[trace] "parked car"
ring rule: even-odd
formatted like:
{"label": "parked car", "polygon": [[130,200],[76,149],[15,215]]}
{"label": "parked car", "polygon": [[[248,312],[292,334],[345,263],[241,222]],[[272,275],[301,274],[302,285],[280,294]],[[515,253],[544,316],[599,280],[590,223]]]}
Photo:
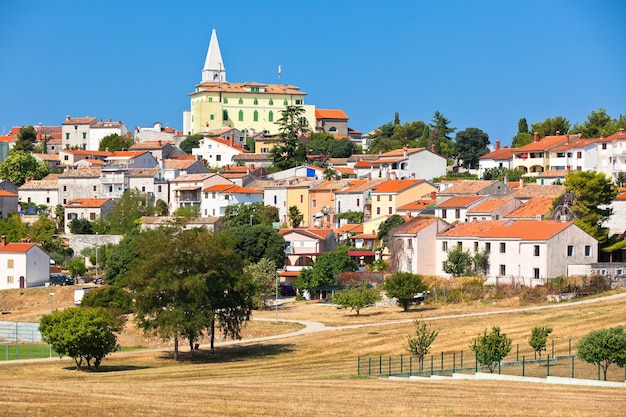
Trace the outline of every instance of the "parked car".
{"label": "parked car", "polygon": [[101,285],[105,282],[103,282],[103,278],[98,278],[93,280],[93,284]]}
{"label": "parked car", "polygon": [[296,294],[296,292],[292,285],[280,285],[279,287],[279,291],[281,296],[295,296]]}
{"label": "parked car", "polygon": [[59,275],[57,276],[51,276],[50,281],[50,285],[53,286],[59,286],[74,285],[74,282],[72,278],[67,276]]}

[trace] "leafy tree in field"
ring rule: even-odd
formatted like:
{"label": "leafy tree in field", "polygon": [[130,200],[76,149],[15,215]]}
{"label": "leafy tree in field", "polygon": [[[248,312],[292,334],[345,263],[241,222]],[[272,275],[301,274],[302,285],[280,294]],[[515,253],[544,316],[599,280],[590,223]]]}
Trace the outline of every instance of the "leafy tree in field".
{"label": "leafy tree in field", "polygon": [[256,289],[251,277],[243,272],[244,261],[235,250],[232,240],[225,234],[213,233],[201,228],[186,230],[170,227],[143,232],[135,239],[137,255],[125,272],[123,281],[134,298],[137,324],[147,333],[159,335],[162,339],[174,339],[174,358],[178,360],[178,345],[181,338],[188,339],[192,353],[195,341],[206,331],[210,335],[212,352],[214,348],[216,328],[221,329],[224,334],[239,339],[241,327],[249,318]]}
{"label": "leafy tree in field", "polygon": [[414,274],[406,272],[397,272],[384,280],[384,288],[390,298],[396,298],[398,303],[403,309],[404,311],[408,311],[409,307],[414,302],[414,296],[428,289],[427,285],[424,283],[421,275]]}
{"label": "leafy tree in field", "polygon": [[45,342],[51,344],[56,352],[63,356],[68,356],[74,359],[77,367],[80,371],[83,362],[87,363],[88,368],[91,369],[92,361],[95,369],[98,369],[103,359],[116,348],[117,340],[116,334],[122,329],[121,321],[113,319],[105,310],[99,309],[73,307],[60,311],[56,311],[51,314],[42,316],[39,329]]}
{"label": "leafy tree in field", "polygon": [[133,261],[139,256],[137,249],[136,242],[140,233],[139,230],[128,234],[116,245],[112,247],[111,251],[107,255],[107,263],[106,274],[104,280],[108,285],[115,285],[119,283],[119,278],[123,277],[131,266]]}
{"label": "leafy tree in field", "polygon": [[154,214],[154,208],[149,197],[135,188],[125,190],[122,196],[115,204],[111,212],[106,217],[106,221],[110,226],[109,233],[124,235],[138,228],[138,220],[143,216],[150,216]]}
{"label": "leafy tree in field", "polygon": [[470,348],[476,355],[477,362],[488,368],[492,374],[496,366],[511,350],[512,340],[507,337],[505,333],[500,333],[500,328],[494,325],[491,332],[487,334],[487,329],[484,330],[484,334],[473,340]]}
{"label": "leafy tree in field", "polygon": [[339,309],[350,309],[355,312],[358,317],[360,314],[360,310],[380,300],[381,298],[379,291],[374,288],[368,288],[366,282],[359,285],[348,289],[347,288],[334,295],[332,302],[333,304],[337,304]]}
{"label": "leafy tree in field", "polygon": [[205,137],[201,134],[196,134],[192,135],[188,135],[186,139],[181,142],[179,146],[181,150],[188,154],[192,154],[192,149],[197,148],[199,148],[200,144],[200,140],[201,140]]}
{"label": "leafy tree in field", "polygon": [[68,264],[68,269],[73,279],[74,278],[75,279],[83,274],[87,271],[84,261],[82,258],[75,258]]}
{"label": "leafy tree in field", "polygon": [[577,356],[583,361],[599,365],[603,369],[604,380],[606,380],[608,367],[612,364],[616,364],[620,367],[623,367],[626,360],[626,334],[621,326],[592,331],[577,343]]}
{"label": "leafy tree in field", "polygon": [[574,171],[567,175],[564,182],[566,193],[571,193],[575,195],[575,199],[571,208],[575,215],[574,223],[580,227],[586,232],[597,239],[602,243],[607,240],[608,230],[601,227],[601,225],[611,214],[612,210],[609,206],[614,198],[618,193],[618,189],[614,185],[611,179],[606,177],[604,173],[593,171]]}
{"label": "leafy tree in field", "polygon": [[40,215],[37,221],[31,225],[28,229],[28,236],[32,242],[42,245],[47,242],[51,242],[53,240],[57,230],[55,221],[49,217],[45,215]]}
{"label": "leafy tree in field", "polygon": [[258,262],[250,264],[244,267],[244,272],[250,275],[254,284],[258,291],[257,295],[255,298],[255,307],[260,308],[269,306],[268,301],[271,297],[276,295],[277,271],[276,265],[273,261],[266,258],[262,258]]}
{"label": "leafy tree in field", "polygon": [[556,135],[557,130],[562,135],[569,133],[570,127],[570,123],[567,119],[557,115],[554,119],[548,118],[544,121],[535,123],[531,125],[531,131],[534,135],[534,131],[535,132],[539,133],[539,138]]}
{"label": "leafy tree in field", "polygon": [[519,181],[523,173],[520,169],[511,169],[503,167],[493,167],[485,170],[483,174],[483,180],[495,180],[504,181],[506,177],[509,181]]}
{"label": "leafy tree in field", "polygon": [[301,271],[300,275],[296,281],[296,285],[299,290],[309,290],[320,286],[337,284],[333,276],[342,272],[350,272],[357,271],[359,267],[358,263],[351,258],[348,254],[348,248],[344,246],[340,246],[335,251],[322,254],[318,256],[312,266]]}
{"label": "leafy tree in field", "polygon": [[431,144],[435,144],[435,153],[439,154],[447,158],[452,158],[455,154],[455,144],[450,136],[456,129],[449,126],[451,121],[438,111],[435,111],[432,121],[430,125],[431,131]]}
{"label": "leafy tree in field", "polygon": [[302,124],[302,119],[304,112],[304,107],[289,105],[282,113],[281,118],[275,123],[279,125],[279,134],[274,146],[271,151],[274,158],[274,165],[281,170],[291,168],[298,165],[304,161],[305,155],[304,145],[300,142],[299,138],[306,130]]}
{"label": "leafy tree in field", "polygon": [[223,228],[226,229],[233,227],[255,225],[261,224],[270,226],[275,222],[279,222],[279,215],[278,208],[270,205],[266,205],[262,202],[250,203],[252,204],[240,203],[228,206],[222,219],[223,223]]}
{"label": "leafy tree in field", "polygon": [[280,235],[276,229],[271,226],[263,224],[258,224],[251,226],[247,226],[243,225],[229,228],[223,232],[232,236],[235,247],[240,256],[250,263],[258,263],[261,259],[266,258],[274,263],[276,267],[282,268],[284,264],[286,244],[284,238]]}
{"label": "leafy tree in field", "polygon": [[123,150],[128,150],[134,143],[133,139],[129,136],[121,136],[117,134],[113,134],[103,137],[100,142],[98,150],[101,151],[115,152]]}
{"label": "leafy tree in field", "polygon": [[389,238],[390,237],[389,233],[391,230],[404,224],[405,222],[404,218],[397,214],[392,215],[384,221],[380,223],[377,236],[379,240],[381,240],[384,247],[388,246]]}
{"label": "leafy tree in field", "polygon": [[458,159],[463,161],[463,166],[470,169],[478,167],[479,157],[484,155],[488,152],[486,149],[489,143],[489,138],[488,134],[477,128],[468,128],[462,131],[457,132],[455,140],[456,146],[456,155]]}
{"label": "leafy tree in field", "polygon": [[429,328],[426,322],[419,320],[414,320],[415,330],[414,336],[407,336],[408,351],[418,359],[419,369],[421,371],[423,370],[424,358],[430,352],[430,348],[440,331]]}
{"label": "leafy tree in field", "polygon": [[386,152],[390,150],[395,149],[392,145],[391,138],[397,125],[391,122],[388,122],[377,129],[374,135],[370,139],[369,148],[370,152],[374,154],[381,152]]}
{"label": "leafy tree in field", "polygon": [[303,216],[297,206],[293,205],[295,206],[290,206],[288,212],[288,217],[291,223],[292,228],[298,228],[302,222],[303,218]]}
{"label": "leafy tree in field", "polygon": [[6,219],[0,219],[0,235],[6,236],[7,242],[18,242],[27,236],[27,229],[26,224],[22,223],[20,214],[17,212],[13,212],[8,215]]}
{"label": "leafy tree in field", "polygon": [[534,327],[531,332],[531,337],[529,341],[529,345],[533,348],[534,352],[539,354],[540,362],[542,352],[546,350],[547,338],[552,331],[552,327]]}
{"label": "leafy tree in field", "polygon": [[93,234],[92,223],[87,219],[83,219],[76,218],[71,220],[68,226],[71,233],[74,234]]}
{"label": "leafy tree in field", "polygon": [[418,121],[414,121],[401,125],[399,124],[395,126],[391,138],[391,142],[394,149],[398,149],[407,146],[411,148],[418,147],[426,147],[426,143],[421,143],[425,128],[428,129],[428,125],[424,122],[420,120]]}
{"label": "leafy tree in field", "polygon": [[25,127],[21,127],[16,140],[15,144],[11,150],[12,151],[21,151],[29,153],[33,152],[37,139],[37,135],[33,126],[29,125]]}
{"label": "leafy tree in field", "polygon": [[5,179],[17,186],[21,186],[25,183],[27,178],[32,178],[38,180],[49,174],[49,165],[45,162],[40,162],[33,156],[21,150],[16,151],[12,149],[6,159],[2,162],[0,162],[0,179]]}
{"label": "leafy tree in field", "polygon": [[464,251],[460,246],[456,245],[446,252],[448,256],[443,265],[443,271],[450,274],[454,277],[467,276],[472,274],[472,257],[468,250]]}
{"label": "leafy tree in field", "polygon": [[490,255],[489,251],[485,249],[486,250],[476,252],[472,258],[473,273],[484,277],[487,273],[489,269],[489,255]]}

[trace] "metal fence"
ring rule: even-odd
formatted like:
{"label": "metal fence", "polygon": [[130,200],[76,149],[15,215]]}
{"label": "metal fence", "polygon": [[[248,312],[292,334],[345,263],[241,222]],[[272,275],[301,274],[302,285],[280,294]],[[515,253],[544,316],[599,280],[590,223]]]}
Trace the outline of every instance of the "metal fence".
{"label": "metal fence", "polygon": [[41,334],[38,329],[40,323],[14,322],[0,321],[0,360],[31,359],[58,356],[53,350],[51,345],[44,343],[42,340]]}
{"label": "metal fence", "polygon": [[[508,355],[494,366],[493,373],[508,375],[532,377],[545,377],[552,376],[556,377],[603,380],[604,375],[599,365],[587,363],[579,359],[574,352],[575,344],[569,337],[568,339],[553,339],[548,341],[546,351],[540,356],[527,346],[519,345],[514,345]],[[424,357],[423,363],[419,363],[418,359],[411,355],[363,357],[359,356],[357,360],[357,375],[362,376],[391,376],[400,377],[445,375],[450,376],[456,373],[492,372],[489,368],[478,363],[475,352],[469,351],[442,352]],[[621,367],[613,363],[608,369],[607,376],[607,381],[626,382],[626,366]]]}

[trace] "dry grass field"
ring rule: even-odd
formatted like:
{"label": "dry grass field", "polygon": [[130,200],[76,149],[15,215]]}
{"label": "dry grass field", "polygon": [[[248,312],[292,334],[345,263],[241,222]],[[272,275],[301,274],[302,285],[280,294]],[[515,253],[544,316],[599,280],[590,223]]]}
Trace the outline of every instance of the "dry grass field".
{"label": "dry grass field", "polygon": [[[71,358],[0,364],[0,415],[7,416],[394,416],[626,416],[626,388],[607,388],[490,381],[399,381],[382,378],[357,376],[357,357],[406,354],[405,338],[413,331],[412,319],[426,318],[441,331],[433,346],[433,352],[467,350],[471,340],[485,329],[497,324],[517,344],[526,346],[532,326],[552,326],[556,340],[578,339],[593,329],[626,324],[626,296],[592,303],[573,302],[546,309],[506,312],[523,307],[515,300],[486,304],[478,302],[451,306],[429,305],[415,307],[406,313],[397,307],[365,308],[359,317],[348,311],[313,302],[296,302],[279,306],[279,320],[306,320],[322,322],[330,327],[323,331],[267,341],[245,340],[238,344],[220,344],[215,355],[208,354],[205,345],[196,357],[174,362],[167,348],[116,353],[106,358],[99,372],[76,372]],[[0,309],[11,312],[2,319],[31,321],[49,310],[49,288],[38,296],[26,290],[22,295],[0,296]],[[295,331],[298,325],[273,323],[275,310],[255,312],[254,317],[270,320],[250,323],[246,338]],[[64,288],[56,288],[53,301],[58,297],[56,308],[65,308]]]}

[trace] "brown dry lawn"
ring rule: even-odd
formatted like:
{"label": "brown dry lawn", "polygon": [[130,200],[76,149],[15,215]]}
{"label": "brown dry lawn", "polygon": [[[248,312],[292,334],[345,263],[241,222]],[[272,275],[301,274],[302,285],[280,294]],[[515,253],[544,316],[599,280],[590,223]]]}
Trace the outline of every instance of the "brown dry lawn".
{"label": "brown dry lawn", "polygon": [[[607,416],[626,415],[626,388],[607,388],[487,381],[402,381],[356,376],[357,357],[406,354],[405,338],[413,331],[412,319],[429,318],[441,332],[433,346],[433,352],[467,350],[471,340],[485,329],[497,325],[513,339],[514,345],[526,346],[532,326],[552,326],[557,341],[577,340],[593,329],[626,324],[626,297],[589,304],[569,303],[559,308],[505,313],[506,309],[520,306],[516,300],[494,303],[471,303],[453,306],[425,305],[405,313],[395,306],[364,309],[360,317],[332,306],[301,302],[280,306],[279,319],[320,321],[329,326],[369,325],[365,327],[348,327],[270,341],[244,341],[239,345],[220,345],[212,356],[204,348],[198,356],[174,363],[169,348],[117,353],[106,358],[99,372],[76,372],[71,359],[1,364],[0,415],[7,416],[297,416]],[[28,290],[11,298],[0,295],[0,308],[11,312],[2,319],[30,321],[49,310],[49,289],[42,290],[38,297]],[[270,322],[250,323],[251,337],[293,331],[298,326],[274,324]],[[59,297],[55,308],[67,308],[63,288],[56,288],[54,298]],[[254,312],[255,318],[274,319],[275,311]],[[495,311],[502,314],[462,317],[458,314]],[[614,366],[617,374],[624,371]]]}

